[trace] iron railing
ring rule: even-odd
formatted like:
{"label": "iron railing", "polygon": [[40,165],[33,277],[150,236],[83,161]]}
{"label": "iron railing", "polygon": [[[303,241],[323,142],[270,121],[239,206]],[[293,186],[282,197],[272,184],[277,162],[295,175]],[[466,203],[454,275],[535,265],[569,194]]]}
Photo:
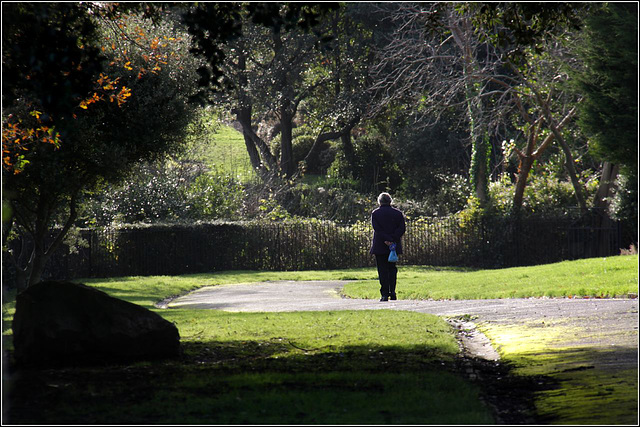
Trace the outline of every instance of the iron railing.
{"label": "iron railing", "polygon": [[[230,270],[254,270],[277,271],[373,267],[375,262],[369,251],[372,233],[371,224],[340,225],[327,221],[295,221],[291,222],[254,222],[212,223],[192,225],[157,225],[145,227],[134,226],[117,228],[85,229],[80,231],[81,241],[75,253],[70,253],[67,246],[60,248],[49,261],[44,277],[60,279],[141,275],[172,275]],[[604,224],[566,218],[554,219],[487,219],[466,224],[456,217],[422,219],[407,222],[407,230],[403,239],[404,253],[398,262],[409,265],[458,266],[489,268],[543,264],[571,259],[619,254],[620,230],[619,224],[612,222]]]}

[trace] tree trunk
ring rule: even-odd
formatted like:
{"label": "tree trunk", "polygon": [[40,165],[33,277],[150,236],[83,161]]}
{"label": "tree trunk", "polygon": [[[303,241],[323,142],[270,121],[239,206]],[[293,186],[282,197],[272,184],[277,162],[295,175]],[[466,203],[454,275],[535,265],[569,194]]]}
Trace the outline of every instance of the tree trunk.
{"label": "tree trunk", "polygon": [[[527,145],[524,152],[517,150],[516,151],[519,157],[519,163],[518,174],[512,208],[512,212],[517,215],[520,211],[522,206],[524,194],[529,173],[536,158],[536,154],[540,150],[534,151],[537,142],[539,127],[542,119],[539,119],[531,125],[527,141]],[[546,140],[542,143],[545,144]]]}
{"label": "tree trunk", "polygon": [[[354,126],[360,121],[360,117],[356,117],[338,131],[332,132],[324,132],[317,136],[310,150],[304,160],[306,161],[314,156],[318,148],[323,142],[336,139],[341,137],[343,144],[346,139],[349,145],[351,160],[353,163],[349,163],[352,170],[355,162],[355,159],[351,142],[350,133]],[[347,153],[345,149],[345,157]],[[349,157],[347,157],[347,158],[349,162]]]}
{"label": "tree trunk", "polygon": [[52,252],[46,253],[41,245],[45,243],[40,241],[38,245],[34,249],[34,253],[31,264],[30,268],[30,272],[27,283],[27,288],[40,282],[46,265],[49,259]]}
{"label": "tree trunk", "polygon": [[355,170],[355,155],[350,129],[349,131],[342,134],[341,139],[342,147],[344,154],[350,170]]}
{"label": "tree trunk", "polygon": [[265,143],[258,138],[252,127],[252,105],[244,89],[248,85],[248,80],[246,74],[246,54],[240,53],[238,57],[238,61],[235,65],[239,73],[239,84],[237,96],[241,106],[235,109],[234,111],[243,131],[243,136],[252,167],[257,171],[262,178],[266,177],[270,170],[275,172],[275,159],[274,159]]}
{"label": "tree trunk", "polygon": [[486,204],[488,196],[488,171],[489,149],[487,130],[483,124],[483,114],[482,101],[480,97],[480,91],[474,79],[478,66],[473,54],[472,44],[470,37],[474,33],[469,19],[464,19],[450,25],[451,34],[462,53],[463,61],[463,70],[467,107],[467,112],[469,120],[472,149],[470,173],[470,180],[476,197],[482,207]]}
{"label": "tree trunk", "polygon": [[574,162],[572,154],[568,145],[564,139],[560,134],[554,127],[553,131],[565,155],[565,164],[573,186],[574,188],[576,199],[580,208],[580,209],[583,214],[587,212],[587,207],[586,202],[584,197],[582,185],[580,183],[574,166]]}
{"label": "tree trunk", "polygon": [[[559,129],[554,120],[549,107],[549,100],[545,101],[542,97],[539,92],[535,91],[537,101],[542,108],[543,113],[545,120],[562,149],[564,153],[566,162],[564,162],[574,188],[576,198],[582,214],[587,213],[587,207],[582,187],[578,179],[574,164],[573,156],[569,146],[564,139]],[[564,125],[575,113],[575,106],[564,119],[562,125]]]}
{"label": "tree trunk", "polygon": [[77,218],[77,196],[80,190],[78,189],[71,197],[69,203],[70,213],[64,226],[55,237],[52,243],[46,248],[46,239],[47,235],[50,231],[49,226],[49,219],[51,218],[53,206],[45,196],[41,196],[37,210],[37,215],[35,221],[35,231],[32,235],[34,242],[34,247],[29,262],[25,268],[17,267],[17,285],[19,289],[31,286],[40,282],[46,265],[52,255],[61,245],[64,239]]}
{"label": "tree trunk", "polygon": [[264,168],[257,148],[249,132],[245,131],[246,127],[251,126],[251,107],[245,107],[236,109],[236,116],[243,129],[243,135],[246,147],[252,167],[255,170],[260,172]]}
{"label": "tree trunk", "polygon": [[7,220],[5,221],[3,217],[2,228],[2,244],[4,249],[7,242],[9,236],[14,225],[15,217],[14,207],[12,202],[7,202],[7,205],[5,205],[3,200],[3,209],[5,212],[3,212],[3,216],[6,211],[7,210],[9,211]]}
{"label": "tree trunk", "polygon": [[516,214],[520,212],[522,206],[524,194],[528,177],[532,166],[535,159],[531,156],[525,156],[520,158],[520,161],[518,175],[516,183],[515,192],[513,202],[513,212]]}
{"label": "tree trunk", "polygon": [[291,178],[295,174],[296,167],[293,156],[292,140],[293,116],[290,111],[290,102],[285,102],[280,109],[281,139],[281,151],[280,170],[281,174],[287,178]]}
{"label": "tree trunk", "polygon": [[574,107],[563,119],[557,126],[552,126],[555,131],[548,134],[538,148],[536,148],[539,129],[544,116],[539,118],[531,126],[526,149],[524,153],[516,149],[516,151],[520,159],[520,164],[518,176],[516,184],[516,190],[514,196],[512,209],[514,213],[518,213],[522,206],[524,190],[526,186],[526,181],[532,165],[535,160],[539,158],[546,149],[553,141],[555,137],[559,132],[573,116],[577,108]]}
{"label": "tree trunk", "polygon": [[467,87],[467,95],[468,113],[470,124],[470,132],[472,147],[470,173],[470,180],[476,197],[480,203],[480,206],[485,206],[488,199],[488,194],[487,190],[488,184],[488,173],[489,147],[487,131],[484,126],[480,124],[482,121],[482,110],[481,101],[478,97],[478,91],[469,83]]}
{"label": "tree trunk", "polygon": [[598,210],[594,213],[597,220],[595,225],[599,230],[597,256],[605,256],[609,254],[611,249],[612,238],[611,234],[613,227],[613,222],[609,215],[608,207],[610,198],[613,193],[618,172],[618,166],[604,161],[602,169],[602,174],[597,192],[595,196],[594,207]]}

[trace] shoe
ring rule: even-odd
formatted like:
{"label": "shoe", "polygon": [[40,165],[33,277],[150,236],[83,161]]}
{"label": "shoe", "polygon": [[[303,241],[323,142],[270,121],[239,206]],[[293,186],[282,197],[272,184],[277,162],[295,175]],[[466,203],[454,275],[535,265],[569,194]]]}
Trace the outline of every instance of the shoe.
{"label": "shoe", "polygon": [[397,300],[397,298],[396,294],[391,294],[390,296],[390,300]]}
{"label": "shoe", "polygon": [[388,297],[381,297],[380,301],[383,302],[384,302],[388,301]]}

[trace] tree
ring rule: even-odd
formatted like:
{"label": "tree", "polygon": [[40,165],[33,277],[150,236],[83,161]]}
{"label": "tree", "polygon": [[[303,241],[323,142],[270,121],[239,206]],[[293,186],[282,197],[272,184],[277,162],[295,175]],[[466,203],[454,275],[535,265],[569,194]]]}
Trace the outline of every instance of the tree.
{"label": "tree", "polygon": [[[625,175],[637,170],[638,146],[638,60],[637,51],[638,47],[637,30],[638,5],[634,3],[606,3],[597,8],[586,20],[586,26],[583,43],[578,52],[584,63],[582,69],[575,73],[577,91],[584,95],[584,99],[579,108],[579,125],[591,137],[590,150],[596,155],[607,162],[604,168],[602,182],[614,182],[616,165],[622,165]],[[603,200],[609,194],[608,185],[601,188],[596,204],[603,205]]]}
{"label": "tree", "polygon": [[[3,109],[3,121],[24,124],[36,107],[43,110],[41,117],[46,115],[60,135],[58,147],[48,144],[32,144],[26,152],[24,166],[19,173],[3,167],[3,199],[9,199],[13,215],[5,229],[11,229],[14,224],[31,238],[27,251],[13,253],[19,289],[39,282],[47,261],[60,245],[77,218],[77,203],[100,182],[114,182],[124,177],[129,168],[141,159],[151,160],[179,147],[183,141],[186,127],[193,119],[197,109],[186,101],[196,90],[195,62],[189,62],[185,47],[180,53],[178,42],[151,37],[150,44],[143,43],[151,28],[135,18],[128,31],[124,16],[100,22],[101,10],[82,4],[45,3],[36,7],[23,7],[19,4],[5,5],[16,19],[16,25],[10,22],[2,28],[16,45],[7,54],[6,69],[12,77],[8,92],[21,95]],[[81,62],[72,57],[61,57],[56,72],[52,66],[49,71],[53,80],[47,81],[41,70],[42,55],[47,56],[45,47],[53,44],[60,52],[80,50],[92,52],[91,56],[79,56]],[[107,42],[104,23],[115,23],[120,32]],[[56,75],[83,70],[82,79],[66,81]],[[145,55],[163,58],[161,67],[145,69],[151,61]],[[51,101],[59,91],[58,83],[64,86],[64,101]],[[33,55],[21,56],[12,52],[33,52]],[[25,83],[19,80],[20,73],[24,73]],[[76,20],[69,22],[70,15]]]}
{"label": "tree", "polygon": [[[373,83],[370,71],[375,59],[375,51],[381,38],[380,34],[385,30],[380,28],[376,16],[370,13],[375,9],[368,3],[347,3],[337,10],[328,13],[322,25],[324,33],[331,37],[329,41],[321,45],[319,61],[309,73],[316,81],[324,78],[324,83],[319,85],[314,92],[314,96],[309,97],[302,104],[302,113],[305,123],[316,129],[322,134],[321,130],[325,128],[339,130],[340,148],[351,171],[356,170],[357,162],[351,131],[357,126],[376,115],[372,107],[374,93],[367,88]],[[312,159],[321,140],[318,139],[306,157]],[[334,140],[337,135],[328,133]]]}
{"label": "tree", "polygon": [[[609,214],[628,223],[633,232],[627,239],[637,243],[638,211],[637,161],[638,155],[638,5],[634,3],[621,3],[613,2],[599,5],[587,18],[585,32],[578,53],[583,62],[583,67],[575,73],[576,90],[585,97],[578,110],[579,125],[590,138],[589,150],[603,161],[600,183],[593,205],[601,209],[607,216],[601,218],[604,228],[609,221]],[[615,187],[620,171],[619,188]]]}
{"label": "tree", "polygon": [[[520,208],[528,174],[534,161],[538,159],[554,139],[558,141],[567,157],[566,164],[576,191],[576,197],[581,207],[586,209],[581,188],[574,169],[571,152],[560,132],[576,112],[570,107],[576,102],[560,89],[559,82],[567,78],[566,73],[560,73],[560,61],[556,60],[563,47],[549,28],[565,21],[545,6],[526,8],[525,18],[536,24],[529,25],[536,31],[523,35],[518,32],[527,27],[526,20],[508,21],[506,26],[500,27],[500,20],[490,19],[484,20],[473,7],[455,7],[449,4],[405,4],[391,6],[388,15],[396,30],[382,54],[379,71],[388,75],[376,88],[390,94],[388,99],[401,94],[413,94],[419,101],[421,110],[435,117],[453,108],[465,112],[472,146],[472,161],[469,175],[479,202],[486,200],[486,185],[488,178],[488,135],[497,135],[501,129],[514,127],[524,134],[525,148],[515,150],[520,158],[520,164],[513,205],[516,213]],[[514,10],[510,7],[494,9],[489,5],[490,17],[510,17]],[[553,54],[549,53],[542,57],[546,49],[553,49]],[[509,40],[515,40],[516,48],[509,44]],[[564,28],[559,25],[556,33]]]}
{"label": "tree", "polygon": [[451,5],[435,4],[410,4],[392,5],[383,13],[396,30],[391,34],[387,45],[380,54],[381,60],[377,67],[378,83],[375,89],[386,93],[381,98],[385,103],[409,95],[419,99],[421,110],[437,118],[448,108],[460,108],[465,113],[472,149],[470,177],[477,198],[484,204],[487,197],[489,147],[488,134],[488,123],[483,100],[487,86],[482,84],[481,74],[488,74],[484,62],[492,66],[486,59],[479,58],[478,52],[481,47],[478,39],[475,35],[469,18],[455,12]]}
{"label": "tree", "polygon": [[[322,31],[308,31],[310,27],[320,28],[316,20],[328,10],[337,9],[335,4],[312,5],[271,3],[257,7],[251,4],[234,12],[239,16],[238,27],[233,30],[236,37],[226,42],[218,57],[226,59],[218,69],[219,79],[210,78],[217,74],[206,70],[202,72],[213,84],[210,88],[220,102],[232,111],[241,125],[248,153],[253,166],[264,178],[277,176],[291,178],[296,171],[293,153],[293,127],[300,105],[313,94],[316,89],[328,83],[329,77],[308,72],[318,63],[319,55],[318,45],[328,39]],[[210,39],[206,37],[206,31],[213,23],[208,19],[217,13],[217,6],[206,4],[191,11],[187,16],[187,20],[194,29],[198,46],[197,52],[205,58],[216,58]],[[354,118],[347,122],[322,129],[317,135],[311,151],[324,141],[337,138],[350,131],[358,119]],[[279,159],[273,149],[271,140],[279,134]],[[268,129],[262,132],[256,130],[258,124],[267,125]],[[227,91],[220,91],[222,85]]]}

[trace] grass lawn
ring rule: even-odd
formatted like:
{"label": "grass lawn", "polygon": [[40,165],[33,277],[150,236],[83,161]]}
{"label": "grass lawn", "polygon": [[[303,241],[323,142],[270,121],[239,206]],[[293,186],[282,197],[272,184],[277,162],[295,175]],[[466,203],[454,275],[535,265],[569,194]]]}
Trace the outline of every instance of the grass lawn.
{"label": "grass lawn", "polygon": [[[465,270],[446,268],[399,266],[398,285],[398,299],[481,299],[498,298],[549,297],[624,297],[638,294],[638,255],[585,259],[528,267],[522,267],[488,270]],[[378,298],[379,294],[376,277],[345,285],[344,292],[347,296],[357,298]]]}
{"label": "grass lawn", "polygon": [[[83,281],[112,295],[153,309],[178,327],[184,352],[180,360],[139,363],[127,366],[87,367],[22,371],[15,376],[5,374],[4,383],[8,398],[5,402],[11,423],[26,424],[120,423],[241,424],[485,424],[494,422],[491,412],[480,400],[481,388],[467,381],[454,366],[459,347],[444,319],[427,314],[391,311],[356,311],[285,313],[230,313],[208,310],[157,310],[152,304],[170,295],[182,293],[196,286],[272,278],[279,273],[226,272],[221,274],[172,277],[139,277]],[[8,297],[3,307],[6,348],[10,348],[10,321],[14,310]]]}
{"label": "grass lawn", "polygon": [[177,324],[181,334],[184,353],[182,360],[138,363],[130,366],[91,367],[21,372],[15,382],[5,379],[5,391],[9,386],[11,422],[59,424],[80,423],[96,424],[113,423],[248,424],[479,424],[494,423],[490,411],[480,402],[480,387],[468,382],[452,368],[453,357],[459,349],[446,323],[435,316],[413,313],[386,312],[227,313],[205,310],[163,310],[161,314]]}
{"label": "grass lawn", "polygon": [[[348,296],[377,298],[376,269],[354,269],[335,271],[278,272],[253,272],[243,271],[169,277],[163,276],[81,280],[111,295],[150,308],[176,324],[180,332],[184,356],[179,360],[137,363],[132,365],[20,371],[17,375],[4,371],[3,421],[20,424],[118,424],[487,424],[495,422],[490,411],[481,401],[482,391],[477,383],[468,382],[456,367],[457,344],[445,320],[428,314],[387,310],[359,311],[278,313],[230,313],[210,310],[156,309],[153,303],[204,286],[277,280],[355,280],[344,288]],[[400,266],[399,298],[496,298],[518,296],[637,295],[637,255],[566,262],[546,266],[478,271],[408,266]],[[11,325],[16,297],[7,292],[3,300],[3,349],[11,351]]]}

